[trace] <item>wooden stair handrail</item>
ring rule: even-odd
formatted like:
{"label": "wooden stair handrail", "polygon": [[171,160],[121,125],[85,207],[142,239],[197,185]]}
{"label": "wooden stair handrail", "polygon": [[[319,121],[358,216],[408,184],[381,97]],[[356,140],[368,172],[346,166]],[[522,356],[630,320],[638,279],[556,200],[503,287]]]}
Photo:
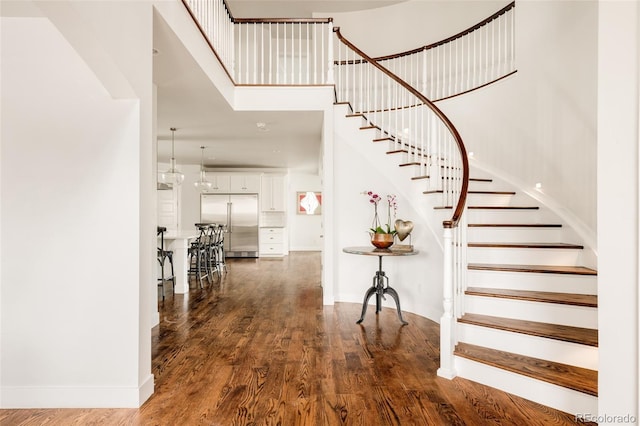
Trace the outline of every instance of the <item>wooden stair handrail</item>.
{"label": "wooden stair handrail", "polygon": [[443,45],[459,38],[463,37],[489,23],[510,10],[515,7],[515,0],[502,9],[474,25],[454,35],[433,43],[406,51],[384,56],[372,58],[376,61],[381,61],[393,59],[417,53],[422,51],[431,49]]}
{"label": "wooden stair handrail", "polygon": [[326,23],[331,22],[334,18],[235,18],[226,0],[221,0],[230,18],[233,23],[300,23]]}
{"label": "wooden stair handrail", "polygon": [[328,23],[333,21],[333,18],[232,18],[232,22],[235,23]]}
{"label": "wooden stair handrail", "polygon": [[455,228],[461,219],[466,201],[469,183],[469,161],[464,143],[458,131],[449,119],[433,102],[428,99],[421,93],[395,74],[390,71],[375,60],[367,55],[345,38],[340,31],[340,27],[334,27],[333,30],[336,34],[339,40],[383,73],[392,79],[415,96],[432,110],[445,125],[453,136],[455,140],[461,155],[463,172],[461,193],[451,219],[443,221],[443,228]]}

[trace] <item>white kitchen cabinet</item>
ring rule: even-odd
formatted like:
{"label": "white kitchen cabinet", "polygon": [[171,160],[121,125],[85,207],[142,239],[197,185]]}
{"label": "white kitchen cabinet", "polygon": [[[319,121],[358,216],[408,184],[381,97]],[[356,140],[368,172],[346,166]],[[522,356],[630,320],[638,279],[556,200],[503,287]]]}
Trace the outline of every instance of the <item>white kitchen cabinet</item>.
{"label": "white kitchen cabinet", "polygon": [[230,176],[230,193],[259,193],[260,189],[260,175],[252,175],[234,174]]}
{"label": "white kitchen cabinet", "polygon": [[285,212],[285,180],[284,176],[274,175],[263,175],[261,182],[261,190],[260,194],[261,200],[261,210],[264,212]]}
{"label": "white kitchen cabinet", "polygon": [[279,257],[284,256],[285,252],[284,241],[284,228],[260,228],[259,235],[259,257]]}
{"label": "white kitchen cabinet", "polygon": [[230,193],[230,176],[228,175],[213,174],[209,173],[206,177],[212,183],[212,187],[206,192],[221,193]]}

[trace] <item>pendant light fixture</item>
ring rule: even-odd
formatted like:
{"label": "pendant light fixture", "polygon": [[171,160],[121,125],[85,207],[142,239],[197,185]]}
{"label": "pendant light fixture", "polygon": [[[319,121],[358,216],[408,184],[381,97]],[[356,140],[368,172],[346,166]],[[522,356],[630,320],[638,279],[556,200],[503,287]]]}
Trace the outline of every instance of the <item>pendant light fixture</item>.
{"label": "pendant light fixture", "polygon": [[198,181],[194,183],[195,187],[201,192],[205,192],[211,189],[213,183],[207,181],[205,172],[204,167],[204,151],[205,147],[201,146],[202,153],[201,154],[201,160],[200,177]]}
{"label": "pendant light fixture", "polygon": [[184,174],[179,171],[176,166],[175,153],[175,147],[174,149],[175,141],[174,139],[176,128],[170,128],[172,135],[172,155],[170,161],[170,166],[168,170],[159,174],[159,182],[166,184],[175,184],[180,185],[184,180]]}

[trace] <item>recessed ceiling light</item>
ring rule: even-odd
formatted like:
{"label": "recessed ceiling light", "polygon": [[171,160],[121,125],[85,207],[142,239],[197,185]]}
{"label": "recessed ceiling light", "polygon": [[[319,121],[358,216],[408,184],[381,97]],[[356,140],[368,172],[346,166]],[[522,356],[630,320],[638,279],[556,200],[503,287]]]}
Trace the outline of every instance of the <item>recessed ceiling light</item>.
{"label": "recessed ceiling light", "polygon": [[265,132],[269,131],[268,126],[267,128],[267,123],[261,122],[257,122],[256,125],[259,131],[261,131]]}

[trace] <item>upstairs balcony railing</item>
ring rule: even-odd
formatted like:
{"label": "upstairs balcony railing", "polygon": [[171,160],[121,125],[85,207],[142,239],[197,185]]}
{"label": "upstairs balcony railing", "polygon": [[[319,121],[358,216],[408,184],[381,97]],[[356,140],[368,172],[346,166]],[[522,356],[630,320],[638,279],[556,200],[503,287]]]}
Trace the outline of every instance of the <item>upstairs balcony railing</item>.
{"label": "upstairs balcony railing", "polygon": [[[515,1],[487,18],[465,30],[438,42],[407,51],[373,59],[418,90],[431,101],[435,102],[472,91],[498,81],[515,73]],[[344,67],[358,64],[343,64]]]}
{"label": "upstairs balcony railing", "polygon": [[[357,64],[341,64],[334,61],[333,23],[331,19],[235,19],[224,0],[181,0],[234,83],[238,85],[325,85],[334,83],[334,72],[339,72],[338,68]],[[431,101],[437,101],[468,92],[504,78],[515,72],[515,1],[472,27],[442,41],[401,53],[373,59],[418,90]]]}
{"label": "upstairs balcony railing", "polygon": [[224,67],[231,80],[237,85],[320,85],[333,84],[333,36],[331,19],[237,19],[233,17],[224,0],[182,0],[201,32]]}

